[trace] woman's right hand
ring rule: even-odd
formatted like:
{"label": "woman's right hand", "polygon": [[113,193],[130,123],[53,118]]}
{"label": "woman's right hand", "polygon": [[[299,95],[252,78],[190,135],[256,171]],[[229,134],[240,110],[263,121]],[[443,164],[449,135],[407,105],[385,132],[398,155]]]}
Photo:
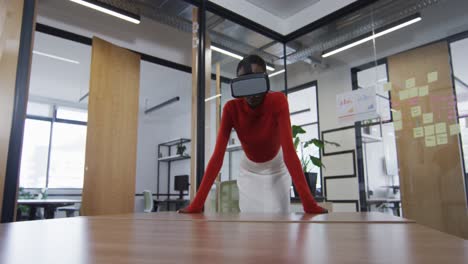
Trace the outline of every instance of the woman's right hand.
{"label": "woman's right hand", "polygon": [[191,214],[202,213],[202,210],[193,210],[189,207],[191,206],[187,207],[186,207],[182,209],[178,210],[178,213],[185,214]]}

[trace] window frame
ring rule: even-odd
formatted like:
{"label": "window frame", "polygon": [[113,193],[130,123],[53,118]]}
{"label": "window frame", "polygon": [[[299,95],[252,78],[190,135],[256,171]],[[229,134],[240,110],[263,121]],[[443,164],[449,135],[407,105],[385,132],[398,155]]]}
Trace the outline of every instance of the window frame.
{"label": "window frame", "polygon": [[[81,190],[84,188],[50,188],[49,185],[50,168],[52,145],[54,126],[55,123],[59,123],[76,125],[87,126],[87,122],[73,120],[57,118],[57,109],[63,106],[53,104],[52,107],[53,108],[52,117],[46,117],[37,115],[33,115],[27,114],[25,120],[29,119],[30,120],[36,120],[50,122],[50,127],[51,127],[50,131],[48,147],[47,160],[46,183],[44,187],[49,190]],[[25,187],[26,189],[31,190],[39,190],[43,188],[32,188]],[[73,108],[72,106],[67,108]],[[81,109],[80,107],[75,109]]]}

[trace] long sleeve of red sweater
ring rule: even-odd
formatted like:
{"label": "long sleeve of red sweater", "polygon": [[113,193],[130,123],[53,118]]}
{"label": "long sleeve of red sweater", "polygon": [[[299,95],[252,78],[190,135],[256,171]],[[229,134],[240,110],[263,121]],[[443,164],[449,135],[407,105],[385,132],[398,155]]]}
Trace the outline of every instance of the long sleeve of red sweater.
{"label": "long sleeve of red sweater", "polygon": [[293,141],[288,102],[285,96],[283,94],[282,97],[279,108],[278,119],[278,123],[280,130],[280,141],[283,153],[283,158],[286,165],[303,204],[304,211],[307,213],[322,213],[323,209],[319,207],[311,193],[307,183],[305,177],[302,167],[294,146]]}
{"label": "long sleeve of red sweater", "polygon": [[229,140],[233,125],[232,121],[232,117],[229,111],[229,104],[226,104],[223,110],[221,121],[220,129],[219,130],[215,147],[213,154],[208,164],[203,178],[200,186],[194,199],[186,210],[190,213],[195,213],[202,212],[203,206],[207,196],[222,166],[226,150],[227,144]]}

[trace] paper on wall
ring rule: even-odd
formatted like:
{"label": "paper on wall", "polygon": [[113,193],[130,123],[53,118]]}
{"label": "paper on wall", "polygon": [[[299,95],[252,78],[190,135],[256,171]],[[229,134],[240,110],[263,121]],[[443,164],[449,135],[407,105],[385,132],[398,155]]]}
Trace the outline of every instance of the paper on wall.
{"label": "paper on wall", "polygon": [[446,130],[446,123],[437,123],[435,126],[435,130],[436,134],[440,134],[448,132]]}
{"label": "paper on wall", "polygon": [[436,71],[434,72],[428,73],[427,77],[428,83],[430,83],[434,82],[438,80],[438,72]]}
{"label": "paper on wall", "polygon": [[456,135],[460,133],[460,128],[459,124],[452,124],[452,126],[451,124],[449,128],[450,132],[450,135]]}
{"label": "paper on wall", "polygon": [[429,93],[429,88],[426,84],[426,86],[419,87],[419,95],[420,97],[427,96]]}
{"label": "paper on wall", "polygon": [[407,88],[411,88],[415,86],[415,80],[416,82],[415,78],[409,78],[411,79],[407,79],[405,82],[405,87]]}
{"label": "paper on wall", "polygon": [[421,107],[419,106],[414,106],[416,107],[411,107],[411,116],[413,117],[417,117],[421,115]]}
{"label": "paper on wall", "polygon": [[433,123],[433,113],[427,113],[423,114],[423,124],[428,124]]}
{"label": "paper on wall", "polygon": [[419,138],[424,137],[424,131],[423,127],[415,127],[417,128],[413,128],[413,137],[415,138]]}
{"label": "paper on wall", "polygon": [[440,145],[447,144],[448,142],[448,138],[446,133],[442,134],[438,134],[437,137],[437,144]]}
{"label": "paper on wall", "polygon": [[394,122],[395,121],[397,121],[402,119],[402,114],[400,110],[396,110],[392,112]]}
{"label": "paper on wall", "polygon": [[436,146],[436,137],[434,136],[426,136],[425,139],[425,143],[426,147],[432,147]]}
{"label": "paper on wall", "polygon": [[427,138],[427,136],[431,136],[434,135],[434,125],[429,125],[424,127],[424,132],[426,136]]}
{"label": "paper on wall", "polygon": [[407,91],[409,91],[408,98],[411,98],[418,97],[419,93],[419,89],[416,87],[412,87],[414,88],[411,88]]}
{"label": "paper on wall", "polygon": [[395,131],[399,131],[402,130],[403,126],[402,121],[397,121],[393,122],[393,123]]}
{"label": "paper on wall", "polygon": [[377,109],[376,92],[374,87],[369,88],[365,88],[343,93],[336,95],[336,111],[339,123],[352,123],[365,120],[376,118],[379,116]]}
{"label": "paper on wall", "polygon": [[408,99],[409,95],[409,91],[407,90],[403,90],[399,91],[400,102],[401,101]]}

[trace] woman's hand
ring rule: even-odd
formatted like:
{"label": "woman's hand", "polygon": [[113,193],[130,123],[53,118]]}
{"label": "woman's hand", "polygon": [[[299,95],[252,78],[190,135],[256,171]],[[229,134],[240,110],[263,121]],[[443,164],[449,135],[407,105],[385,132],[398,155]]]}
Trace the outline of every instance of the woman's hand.
{"label": "woman's hand", "polygon": [[177,211],[179,212],[177,213],[186,214],[191,214],[202,213],[202,210],[193,210],[189,208],[191,207],[186,207]]}

